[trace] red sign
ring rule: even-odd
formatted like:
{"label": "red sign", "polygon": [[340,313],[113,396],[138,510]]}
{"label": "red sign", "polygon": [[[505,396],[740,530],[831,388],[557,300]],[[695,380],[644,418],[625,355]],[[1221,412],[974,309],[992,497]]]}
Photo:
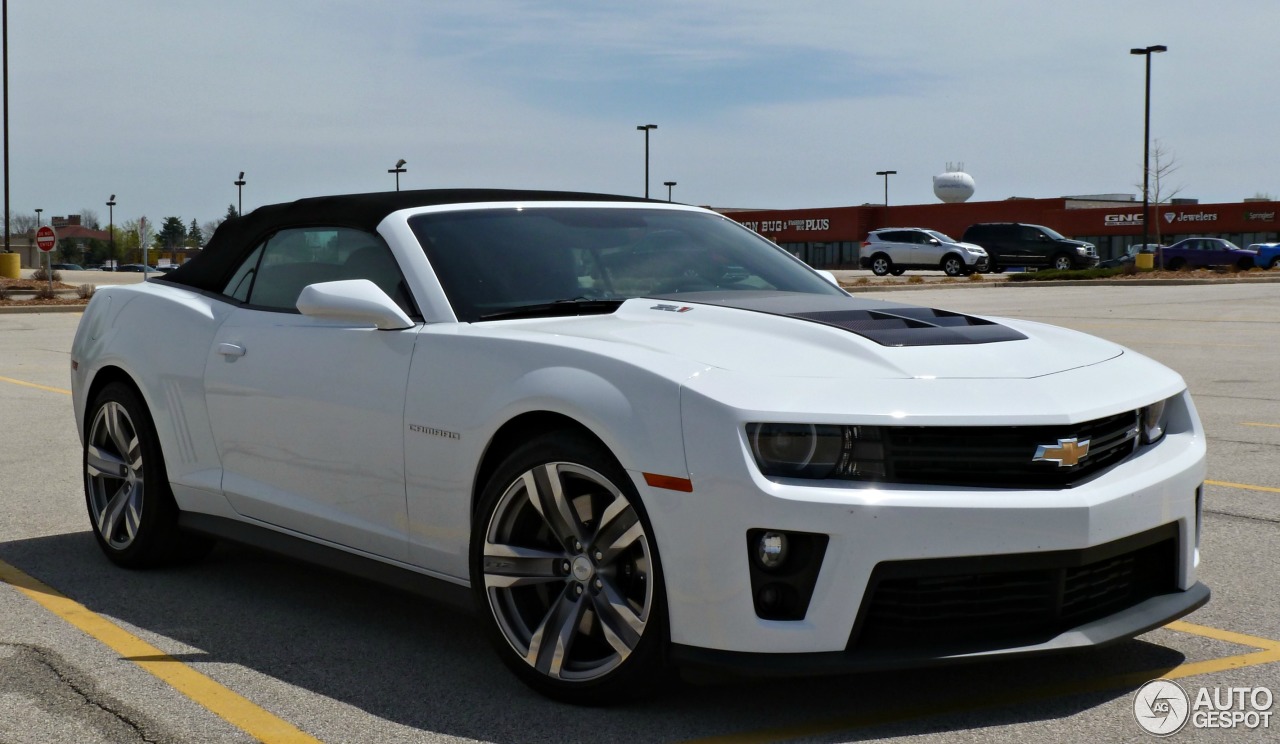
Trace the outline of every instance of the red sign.
{"label": "red sign", "polygon": [[37,246],[41,251],[48,252],[52,251],[57,245],[57,238],[56,233],[52,227],[46,226],[41,226],[36,232],[36,242]]}

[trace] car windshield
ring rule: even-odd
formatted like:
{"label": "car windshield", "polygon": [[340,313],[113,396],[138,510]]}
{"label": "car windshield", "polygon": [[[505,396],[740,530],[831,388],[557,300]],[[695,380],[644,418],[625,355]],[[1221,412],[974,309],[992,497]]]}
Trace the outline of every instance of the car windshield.
{"label": "car windshield", "polygon": [[1055,240],[1063,240],[1067,238],[1056,231],[1050,228],[1041,226],[1040,229],[1047,235],[1051,238]]}
{"label": "car windshield", "polygon": [[926,233],[939,240],[946,243],[955,243],[957,242],[947,235],[943,233],[933,230],[925,230]]}
{"label": "car windshield", "polygon": [[435,271],[458,319],[465,322],[532,315],[576,314],[575,308],[588,312],[608,312],[625,299],[682,293],[733,290],[769,290],[839,296],[842,292],[781,248],[734,222],[717,215],[682,210],[592,207],[481,208],[421,214],[408,221]]}

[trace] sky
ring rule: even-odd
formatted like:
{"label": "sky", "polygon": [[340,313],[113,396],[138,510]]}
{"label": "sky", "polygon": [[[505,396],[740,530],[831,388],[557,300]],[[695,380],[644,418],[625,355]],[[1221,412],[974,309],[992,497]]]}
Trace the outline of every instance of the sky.
{"label": "sky", "polygon": [[890,204],[934,204],[931,177],[960,162],[977,183],[974,201],[1107,193],[1141,194],[1145,66],[1129,49],[1163,43],[1170,51],[1152,56],[1151,133],[1176,168],[1163,188],[1206,203],[1239,201],[1259,194],[1280,198],[1279,4],[1274,0],[1059,1],[661,0],[624,4],[605,0],[151,0],[8,0],[10,212],[53,216],[93,210],[106,226],[108,196],[115,194],[114,220],[219,219],[237,199],[236,176],[244,170],[243,209],[315,195],[394,189],[394,162],[406,159],[401,188],[543,188],[644,195],[645,142],[640,124],[658,124],[649,134],[650,195],[665,198],[672,180],[674,201],[725,208],[800,208],[882,203],[886,169]]}

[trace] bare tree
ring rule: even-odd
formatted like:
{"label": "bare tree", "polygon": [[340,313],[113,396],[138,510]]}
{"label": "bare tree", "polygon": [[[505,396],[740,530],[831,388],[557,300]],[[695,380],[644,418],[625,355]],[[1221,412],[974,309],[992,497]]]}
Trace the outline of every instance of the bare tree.
{"label": "bare tree", "polygon": [[10,233],[20,235],[31,231],[37,227],[37,215],[34,213],[12,213],[10,216]]}
{"label": "bare tree", "polygon": [[[1168,183],[1169,177],[1180,168],[1173,153],[1157,138],[1150,149],[1149,178],[1151,192],[1149,201],[1154,208],[1154,232],[1156,243],[1162,245],[1161,230],[1160,205],[1169,201],[1184,190],[1184,185],[1172,186]],[[1135,185],[1141,193],[1142,183],[1139,183]]]}
{"label": "bare tree", "polygon": [[82,208],[79,213],[81,220],[81,225],[87,228],[95,230],[101,230],[101,225],[100,220],[96,211],[88,208]]}

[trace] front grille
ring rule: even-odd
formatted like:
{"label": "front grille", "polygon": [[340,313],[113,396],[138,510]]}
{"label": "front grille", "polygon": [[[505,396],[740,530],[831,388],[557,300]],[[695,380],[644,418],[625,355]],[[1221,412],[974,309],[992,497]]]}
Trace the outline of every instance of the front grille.
{"label": "front grille", "polygon": [[879,564],[873,571],[859,616],[847,649],[933,653],[960,653],[1041,643],[1073,627],[1119,612],[1150,598],[1176,590],[1178,532],[1174,523],[1135,536],[1085,550],[891,562]]}
{"label": "front grille", "polygon": [[[1139,411],[1128,412],[1074,425],[990,427],[888,427],[884,428],[885,448],[885,481],[902,483],[1035,488],[1054,488],[1069,487],[1129,456],[1136,448],[1139,430]],[[1088,454],[1077,465],[1065,466],[1047,461],[1033,461],[1039,447],[1071,439],[1089,442]]]}

